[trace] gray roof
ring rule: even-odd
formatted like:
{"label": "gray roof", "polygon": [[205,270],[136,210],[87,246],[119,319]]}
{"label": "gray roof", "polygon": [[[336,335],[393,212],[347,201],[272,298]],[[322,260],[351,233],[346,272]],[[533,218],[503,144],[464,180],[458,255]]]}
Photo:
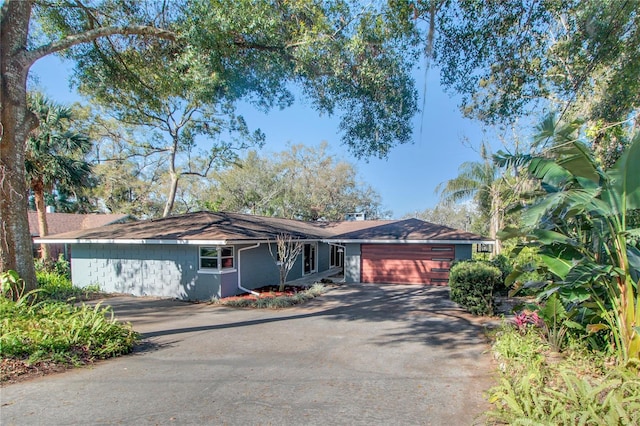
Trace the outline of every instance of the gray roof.
{"label": "gray roof", "polygon": [[413,218],[403,220],[393,221],[335,235],[332,238],[339,241],[391,241],[395,240],[402,241],[473,241],[482,242],[486,239],[476,234],[439,225]]}
{"label": "gray roof", "polygon": [[273,240],[279,235],[285,233],[297,239],[311,240],[362,241],[382,242],[397,241],[426,241],[447,240],[485,242],[481,236],[426,222],[417,219],[331,222],[307,222],[289,219],[220,212],[198,212],[157,219],[105,226],[99,228],[69,232],[40,238],[37,242],[50,243],[58,242],[73,243],[93,242],[132,243],[142,242],[153,243],[165,243],[221,244]]}

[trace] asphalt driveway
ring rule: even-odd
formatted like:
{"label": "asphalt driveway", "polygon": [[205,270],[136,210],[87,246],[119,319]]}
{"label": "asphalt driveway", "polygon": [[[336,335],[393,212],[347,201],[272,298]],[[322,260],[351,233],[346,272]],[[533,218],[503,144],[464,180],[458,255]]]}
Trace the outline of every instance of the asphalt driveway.
{"label": "asphalt driveway", "polygon": [[131,321],[135,329],[145,335],[143,343],[132,355],[102,362],[95,365],[0,388],[0,424],[5,425],[41,424],[52,425],[139,424],[247,425],[318,424],[407,425],[411,424],[466,425],[483,423],[479,416],[487,406],[481,394],[493,384],[493,367],[482,325],[474,318],[464,313],[448,300],[448,288],[415,286],[357,284],[339,287],[301,307],[277,311],[235,309],[167,300],[125,297],[107,299],[120,319]]}

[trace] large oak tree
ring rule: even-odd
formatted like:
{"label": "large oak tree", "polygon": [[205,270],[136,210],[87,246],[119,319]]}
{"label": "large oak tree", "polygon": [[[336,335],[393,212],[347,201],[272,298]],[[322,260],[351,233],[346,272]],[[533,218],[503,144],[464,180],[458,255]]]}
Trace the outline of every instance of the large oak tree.
{"label": "large oak tree", "polygon": [[[168,60],[186,59],[185,72],[197,66],[205,70],[197,75],[214,81],[214,99],[231,100],[248,99],[265,108],[292,103],[291,84],[298,84],[317,110],[327,113],[340,112],[343,140],[358,156],[385,155],[394,144],[408,142],[411,137],[410,120],[416,110],[416,96],[407,58],[413,58],[406,34],[411,25],[398,25],[383,8],[353,5],[347,2],[277,1],[273,2],[194,0],[180,4],[165,2],[141,2],[122,0],[84,1],[5,0],[0,11],[0,120],[2,136],[0,154],[0,270],[16,269],[25,280],[28,290],[36,286],[27,216],[27,190],[25,180],[25,141],[30,131],[37,127],[37,120],[27,107],[26,83],[30,67],[39,59],[50,54],[63,53],[77,61],[83,78],[83,62],[99,49],[109,55],[133,51],[154,56],[161,50]],[[95,82],[108,88],[116,78],[130,78],[123,75]]]}

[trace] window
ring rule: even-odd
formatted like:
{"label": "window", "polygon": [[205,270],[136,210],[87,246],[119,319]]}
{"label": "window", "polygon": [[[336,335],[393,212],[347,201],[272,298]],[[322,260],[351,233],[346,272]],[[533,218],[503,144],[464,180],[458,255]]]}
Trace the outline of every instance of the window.
{"label": "window", "polygon": [[218,270],[233,269],[235,265],[234,256],[234,251],[233,247],[200,247],[200,269],[205,270]]}

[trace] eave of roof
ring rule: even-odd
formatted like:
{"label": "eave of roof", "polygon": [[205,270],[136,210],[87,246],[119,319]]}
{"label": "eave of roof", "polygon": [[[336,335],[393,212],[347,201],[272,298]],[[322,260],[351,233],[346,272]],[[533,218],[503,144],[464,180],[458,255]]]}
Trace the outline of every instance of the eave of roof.
{"label": "eave of roof", "polygon": [[338,238],[334,239],[325,239],[323,242],[335,244],[337,243],[342,244],[495,244],[494,240],[459,239],[446,240],[438,239],[413,240],[401,239],[343,239]]}
{"label": "eave of roof", "polygon": [[[252,244],[274,242],[274,239],[242,240],[220,240],[192,239],[188,240],[184,239],[89,239],[49,238],[45,239],[38,238],[34,238],[34,243],[55,244],[123,244],[158,245],[162,244],[171,245],[226,245]],[[302,242],[319,242],[324,240],[317,238],[309,238],[305,239],[301,238],[295,240]]]}

